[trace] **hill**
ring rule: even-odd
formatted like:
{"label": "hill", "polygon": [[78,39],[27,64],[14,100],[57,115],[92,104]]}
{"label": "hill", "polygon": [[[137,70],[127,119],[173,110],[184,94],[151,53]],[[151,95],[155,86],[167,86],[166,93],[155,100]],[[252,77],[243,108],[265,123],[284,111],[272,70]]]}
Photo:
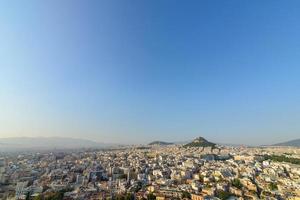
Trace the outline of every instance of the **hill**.
{"label": "hill", "polygon": [[296,140],[292,140],[285,142],[272,145],[273,146],[287,146],[300,147],[300,139],[294,139]]}
{"label": "hill", "polygon": [[210,147],[214,148],[216,145],[217,144],[208,141],[204,138],[203,137],[199,137],[193,140],[193,141],[189,143],[184,145],[184,147]]}
{"label": "hill", "polygon": [[154,141],[148,144],[149,145],[171,145],[175,143],[171,143],[162,141]]}
{"label": "hill", "polygon": [[59,149],[66,149],[87,148],[102,148],[111,146],[110,144],[100,143],[89,140],[83,139],[70,138],[62,137],[12,137],[10,138],[0,138],[0,151],[11,151],[32,150],[38,150]]}

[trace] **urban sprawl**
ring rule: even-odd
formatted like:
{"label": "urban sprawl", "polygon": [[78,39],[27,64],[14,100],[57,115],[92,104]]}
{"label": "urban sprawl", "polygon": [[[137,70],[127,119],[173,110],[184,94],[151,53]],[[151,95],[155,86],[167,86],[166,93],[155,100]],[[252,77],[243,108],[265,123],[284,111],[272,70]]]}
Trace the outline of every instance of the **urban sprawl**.
{"label": "urban sprawl", "polygon": [[147,145],[145,146],[134,146],[115,149],[63,151],[20,153],[2,154],[0,160],[0,199],[48,200],[61,199],[67,200],[104,199],[191,199],[195,200],[212,199],[300,199],[300,167],[299,159],[300,152],[299,148],[279,147],[237,147],[221,146],[216,149],[208,147],[183,147],[183,145]]}

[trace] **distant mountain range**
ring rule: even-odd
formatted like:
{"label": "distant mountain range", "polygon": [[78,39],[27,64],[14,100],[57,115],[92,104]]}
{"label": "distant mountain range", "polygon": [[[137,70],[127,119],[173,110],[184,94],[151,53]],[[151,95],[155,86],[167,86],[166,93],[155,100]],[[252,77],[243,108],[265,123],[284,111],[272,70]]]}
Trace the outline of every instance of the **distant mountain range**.
{"label": "distant mountain range", "polygon": [[[103,143],[97,142],[91,140],[62,137],[13,137],[11,138],[0,138],[0,152],[15,151],[38,150],[64,149],[68,149],[91,148],[107,148],[120,146],[116,144]],[[184,144],[184,147],[216,147],[215,143],[208,141],[204,137],[199,137],[191,141],[181,142],[173,142],[157,141],[153,141],[147,145],[159,145],[163,146],[177,144]],[[293,140],[285,142],[272,145],[270,146],[287,146],[300,147],[300,139],[295,139],[297,140]]]}
{"label": "distant mountain range", "polygon": [[103,148],[112,146],[113,144],[100,143],[89,140],[83,139],[70,138],[62,137],[14,137],[10,138],[0,138],[0,152],[3,151],[8,151],[29,150],[36,150],[41,149],[39,150],[58,149],[66,149],[87,148]]}
{"label": "distant mountain range", "polygon": [[300,147],[300,139],[294,139],[296,140],[292,140],[285,142],[272,145],[273,146],[289,146],[296,147]]}
{"label": "distant mountain range", "polygon": [[175,143],[173,143],[161,141],[154,141],[148,144],[149,145],[171,145]]}
{"label": "distant mountain range", "polygon": [[184,147],[210,147],[214,148],[216,145],[217,144],[208,141],[204,138],[203,137],[199,137],[193,140],[193,141],[189,143],[184,145]]}

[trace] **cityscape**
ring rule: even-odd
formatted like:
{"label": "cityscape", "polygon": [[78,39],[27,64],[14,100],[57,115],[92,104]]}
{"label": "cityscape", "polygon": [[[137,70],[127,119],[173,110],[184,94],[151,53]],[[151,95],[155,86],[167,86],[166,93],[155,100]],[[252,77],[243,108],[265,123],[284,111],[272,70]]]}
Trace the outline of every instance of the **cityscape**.
{"label": "cityscape", "polygon": [[32,151],[28,152],[3,153],[0,163],[0,182],[1,186],[0,199],[34,200],[43,199],[63,199],[67,200],[84,199],[156,199],[160,200],[175,199],[190,199],[194,200],[217,199],[300,199],[300,147],[278,145],[274,146],[249,147],[245,146],[228,146],[218,145],[208,141],[204,137],[200,137],[187,144],[176,144],[159,141],[152,142],[147,145],[121,146],[102,149],[57,150],[37,152]]}
{"label": "cityscape", "polygon": [[300,200],[300,0],[98,0],[1,0],[0,5],[0,200]]}

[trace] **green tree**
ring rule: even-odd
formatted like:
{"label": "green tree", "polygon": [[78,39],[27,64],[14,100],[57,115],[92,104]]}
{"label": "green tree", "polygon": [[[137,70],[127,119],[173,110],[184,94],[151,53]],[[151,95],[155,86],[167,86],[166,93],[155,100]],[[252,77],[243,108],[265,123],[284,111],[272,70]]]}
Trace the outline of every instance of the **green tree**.
{"label": "green tree", "polygon": [[204,181],[204,176],[200,174],[199,175],[199,180],[202,184]]}
{"label": "green tree", "polygon": [[153,193],[149,193],[147,196],[147,200],[155,200],[156,198],[156,197]]}
{"label": "green tree", "polygon": [[272,183],[269,184],[269,189],[272,190],[278,190],[278,188],[277,184],[272,182]]}
{"label": "green tree", "polygon": [[35,200],[42,200],[42,196],[40,195],[36,196],[32,199]]}
{"label": "green tree", "polygon": [[185,191],[183,191],[181,196],[183,200],[183,198],[186,198],[191,199],[191,194],[189,192]]}
{"label": "green tree", "polygon": [[46,200],[63,200],[64,192],[60,191],[61,192],[57,192],[46,198]]}
{"label": "green tree", "polygon": [[121,174],[119,178],[122,179],[127,179],[127,174],[122,174],[122,176]]}
{"label": "green tree", "polygon": [[30,194],[31,193],[27,192],[25,200],[30,200]]}
{"label": "green tree", "polygon": [[288,156],[282,155],[265,155],[264,158],[266,160],[270,160],[278,162],[288,162],[294,164],[300,164],[300,159],[298,158],[286,157]]}
{"label": "green tree", "polygon": [[218,192],[217,190],[217,195],[216,196],[221,199],[224,200],[228,199],[231,195],[231,193],[225,191],[219,190]]}
{"label": "green tree", "polygon": [[125,199],[124,195],[119,194],[114,198],[117,200],[125,200]]}
{"label": "green tree", "polygon": [[239,179],[237,178],[236,178],[232,181],[232,185],[237,188],[241,189],[243,186]]}
{"label": "green tree", "polygon": [[127,193],[125,199],[126,200],[134,200],[134,194],[130,193]]}

